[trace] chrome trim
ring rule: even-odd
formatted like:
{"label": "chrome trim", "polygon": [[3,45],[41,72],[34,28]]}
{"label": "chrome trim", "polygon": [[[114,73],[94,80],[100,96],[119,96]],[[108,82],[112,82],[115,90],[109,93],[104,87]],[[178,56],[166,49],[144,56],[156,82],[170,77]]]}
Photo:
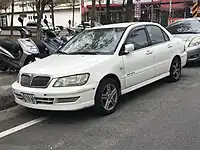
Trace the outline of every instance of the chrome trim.
{"label": "chrome trim", "polygon": [[[47,75],[43,75],[28,73],[23,73],[20,75],[20,79],[21,79],[21,76],[26,75],[24,76],[29,76],[31,79],[30,83],[28,87],[33,88],[47,88],[53,79],[51,76]],[[47,86],[33,86],[31,85],[33,81],[33,79],[36,77],[49,77],[50,78],[46,85]],[[21,84],[21,80],[20,80],[20,84]]]}

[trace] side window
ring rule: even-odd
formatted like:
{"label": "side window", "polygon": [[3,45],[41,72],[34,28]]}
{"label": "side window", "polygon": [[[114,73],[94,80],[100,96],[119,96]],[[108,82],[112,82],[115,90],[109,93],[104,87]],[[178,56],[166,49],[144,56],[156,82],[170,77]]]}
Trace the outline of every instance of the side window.
{"label": "side window", "polygon": [[146,34],[145,29],[137,29],[139,30],[134,30],[129,33],[131,34],[129,34],[127,39],[126,40],[126,44],[134,44],[135,48],[135,50],[136,50],[147,47],[148,45],[147,35]]}
{"label": "side window", "polygon": [[165,38],[164,37],[163,32],[159,27],[155,26],[148,26],[146,27],[150,37],[150,39],[153,45],[158,44],[164,42],[165,42]]}
{"label": "side window", "polygon": [[163,30],[163,33],[165,41],[170,41],[169,37]]}

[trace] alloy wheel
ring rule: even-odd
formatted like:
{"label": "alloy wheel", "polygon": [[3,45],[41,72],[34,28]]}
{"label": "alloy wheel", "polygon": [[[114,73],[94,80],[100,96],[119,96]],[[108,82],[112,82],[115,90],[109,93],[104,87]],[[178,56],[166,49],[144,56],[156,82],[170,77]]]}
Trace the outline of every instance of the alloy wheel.
{"label": "alloy wheel", "polygon": [[118,96],[117,88],[113,85],[111,84],[107,84],[103,90],[101,97],[101,101],[102,105],[103,106],[105,110],[110,111],[115,108],[116,104],[117,104]]}
{"label": "alloy wheel", "polygon": [[173,65],[172,63],[172,73],[175,80],[176,78],[176,80],[180,77],[181,71],[180,63],[177,59],[177,61],[174,61]]}

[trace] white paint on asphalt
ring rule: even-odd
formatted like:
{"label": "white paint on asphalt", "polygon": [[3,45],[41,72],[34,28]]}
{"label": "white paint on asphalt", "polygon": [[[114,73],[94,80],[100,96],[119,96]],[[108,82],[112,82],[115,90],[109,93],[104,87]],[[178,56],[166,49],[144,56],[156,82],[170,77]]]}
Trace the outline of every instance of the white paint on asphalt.
{"label": "white paint on asphalt", "polygon": [[38,118],[23,124],[17,126],[2,132],[0,132],[0,138],[2,138],[9,135],[24,129],[31,126],[46,120],[49,118],[47,117],[42,117]]}

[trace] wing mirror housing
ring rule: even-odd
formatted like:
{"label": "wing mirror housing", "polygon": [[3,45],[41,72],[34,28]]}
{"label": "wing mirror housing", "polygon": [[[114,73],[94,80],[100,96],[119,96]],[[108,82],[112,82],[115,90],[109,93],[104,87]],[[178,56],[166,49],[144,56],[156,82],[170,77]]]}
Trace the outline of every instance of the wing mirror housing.
{"label": "wing mirror housing", "polygon": [[125,54],[127,54],[135,50],[135,48],[134,44],[126,44],[125,47],[125,51],[124,49]]}

